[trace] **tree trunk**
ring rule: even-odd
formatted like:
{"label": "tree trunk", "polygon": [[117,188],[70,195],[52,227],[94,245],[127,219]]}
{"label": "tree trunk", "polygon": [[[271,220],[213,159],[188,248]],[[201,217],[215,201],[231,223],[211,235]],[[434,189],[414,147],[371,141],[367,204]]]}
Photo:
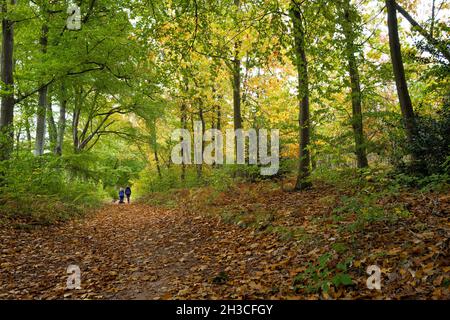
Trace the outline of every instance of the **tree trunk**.
{"label": "tree trunk", "polygon": [[343,7],[344,7],[344,18],[342,21],[342,25],[344,33],[346,45],[346,52],[350,77],[352,105],[352,125],[354,133],[355,147],[355,152],[357,159],[357,164],[358,168],[364,168],[368,167],[363,126],[362,107],[362,98],[360,84],[360,79],[357,61],[355,55],[356,50],[355,45],[355,34],[353,30],[353,25],[351,15],[350,0],[345,0]]}
{"label": "tree trunk", "polygon": [[240,74],[241,66],[241,61],[237,58],[235,58],[233,62],[234,69],[233,70],[233,100],[234,122],[234,128],[235,130],[242,129],[241,105],[241,93],[240,86],[241,78]]}
{"label": "tree trunk", "polygon": [[157,124],[157,120],[155,118],[153,122],[153,127],[151,130],[152,147],[154,152],[154,156],[158,174],[159,178],[162,178],[161,168],[158,154],[157,137],[157,127],[156,129]]}
{"label": "tree trunk", "polygon": [[17,127],[16,132],[17,130],[16,135],[16,149],[15,149],[17,156],[19,155],[20,147],[20,139],[22,132],[22,126],[21,124]]}
{"label": "tree trunk", "polygon": [[52,101],[51,97],[49,97],[47,107],[47,122],[49,135],[50,145],[50,150],[56,150],[58,132],[57,134],[57,128],[53,115],[52,105]]}
{"label": "tree trunk", "polygon": [[[241,101],[241,61],[238,56],[239,56],[239,49],[240,45],[239,41],[236,41],[234,51],[234,57],[232,65],[232,71],[233,75],[232,79],[233,91],[233,100],[234,122],[234,130],[242,129]],[[240,4],[240,0],[234,0],[234,4],[237,6],[237,10],[239,10]]]}
{"label": "tree trunk", "polygon": [[[202,136],[204,136],[205,130],[205,123],[203,111],[203,108],[200,106],[199,113],[199,119],[202,124]],[[203,169],[202,163],[199,164],[197,164],[197,178],[199,181],[202,177],[202,173]],[[204,141],[202,138],[202,153],[204,149]],[[202,154],[202,161],[203,163],[203,152]],[[200,105],[203,103],[200,100]]]}
{"label": "tree trunk", "polygon": [[[44,151],[46,119],[47,102],[48,86],[44,86],[38,90],[39,97],[39,101],[37,111],[36,139],[35,146],[35,155],[39,156],[43,155]],[[42,48],[42,52],[45,54],[47,52],[48,34],[48,25],[43,25],[42,29],[42,33],[41,37],[40,42]]]}
{"label": "tree trunk", "polygon": [[46,126],[46,112],[47,96],[47,92],[46,88],[39,89],[39,101],[37,109],[36,137],[35,144],[35,156],[39,156],[43,155],[44,151],[44,146]]}
{"label": "tree trunk", "polygon": [[221,106],[219,105],[217,105],[217,121],[216,126],[217,130],[221,131]]}
{"label": "tree trunk", "polygon": [[434,28],[436,16],[435,0],[433,0],[432,3],[432,14],[430,28],[430,36],[433,37],[434,35]]}
{"label": "tree trunk", "polygon": [[72,122],[72,133],[74,152],[77,153],[79,152],[80,139],[79,136],[78,129],[81,112],[81,108],[82,92],[82,88],[76,88],[75,101],[74,106],[74,110]]}
{"label": "tree trunk", "polygon": [[412,103],[410,97],[406,80],[404,68],[401,51],[401,48],[398,31],[398,25],[396,9],[396,0],[386,0],[386,5],[388,13],[388,18],[389,38],[391,57],[398,95],[404,124],[407,136],[409,142],[412,143],[414,139],[416,130],[416,123]]}
{"label": "tree trunk", "polygon": [[[14,22],[6,18],[2,18],[2,41],[1,64],[1,80],[3,84],[2,88],[0,118],[0,161],[7,160],[11,157],[11,153],[13,149],[14,139],[14,131],[13,127],[14,113],[14,107],[15,103],[14,96],[14,77],[13,73],[14,63],[13,57],[14,49]],[[2,0],[2,11],[5,15],[7,11],[7,0]],[[14,6],[16,0],[11,0],[9,3]]]}
{"label": "tree trunk", "polygon": [[57,140],[55,150],[55,154],[61,156],[62,154],[64,139],[66,124],[66,116],[67,98],[66,89],[64,83],[61,88],[60,112],[58,123],[57,134]]}
{"label": "tree trunk", "polygon": [[25,127],[27,138],[28,147],[28,151],[31,152],[32,150],[32,140],[30,124],[29,119],[30,118],[26,117]]}
{"label": "tree trunk", "polygon": [[[187,129],[187,112],[185,103],[182,103],[181,106],[181,125],[182,129]],[[183,153],[182,156],[183,160],[182,165],[181,179],[184,183],[186,176],[186,165],[184,161],[185,157],[185,156]],[[182,152],[184,153],[184,148]]]}
{"label": "tree trunk", "polygon": [[307,61],[305,49],[305,41],[304,22],[299,8],[296,3],[292,2],[291,5],[291,14],[293,22],[293,28],[295,44],[295,54],[299,86],[299,102],[300,106],[299,115],[299,144],[300,148],[299,155],[299,165],[298,176],[295,189],[298,190],[304,190],[311,187],[311,182],[309,181],[310,171],[310,154],[309,150],[310,140],[309,102],[309,82]]}

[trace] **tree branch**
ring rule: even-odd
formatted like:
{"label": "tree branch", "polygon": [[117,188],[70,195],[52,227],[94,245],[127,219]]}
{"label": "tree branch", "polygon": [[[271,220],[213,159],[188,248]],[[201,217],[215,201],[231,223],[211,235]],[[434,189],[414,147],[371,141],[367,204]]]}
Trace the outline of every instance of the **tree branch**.
{"label": "tree branch", "polygon": [[396,7],[396,8],[408,21],[413,27],[418,32],[434,47],[450,62],[450,52],[446,45],[440,41],[436,39],[425,30],[407,11],[396,2],[395,1]]}

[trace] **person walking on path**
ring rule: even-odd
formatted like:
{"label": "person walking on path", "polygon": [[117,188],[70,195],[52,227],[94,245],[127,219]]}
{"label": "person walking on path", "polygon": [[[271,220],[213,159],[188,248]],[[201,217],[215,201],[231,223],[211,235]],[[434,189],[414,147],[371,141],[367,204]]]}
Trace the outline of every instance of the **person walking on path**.
{"label": "person walking on path", "polygon": [[119,195],[119,204],[123,204],[124,202],[125,192],[123,188],[120,188]]}
{"label": "person walking on path", "polygon": [[125,194],[127,198],[127,203],[130,204],[131,193],[131,189],[128,185],[128,187],[126,187],[125,192]]}

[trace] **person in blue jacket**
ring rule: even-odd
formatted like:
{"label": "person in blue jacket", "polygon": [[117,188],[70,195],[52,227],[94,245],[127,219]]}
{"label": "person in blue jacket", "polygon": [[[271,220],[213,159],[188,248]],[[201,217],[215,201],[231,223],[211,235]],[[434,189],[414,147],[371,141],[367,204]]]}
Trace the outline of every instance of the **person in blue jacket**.
{"label": "person in blue jacket", "polygon": [[120,188],[119,195],[119,203],[122,204],[124,203],[125,191],[123,188]]}
{"label": "person in blue jacket", "polygon": [[126,186],[125,193],[127,199],[127,203],[130,204],[131,192],[131,188],[128,186],[127,188]]}

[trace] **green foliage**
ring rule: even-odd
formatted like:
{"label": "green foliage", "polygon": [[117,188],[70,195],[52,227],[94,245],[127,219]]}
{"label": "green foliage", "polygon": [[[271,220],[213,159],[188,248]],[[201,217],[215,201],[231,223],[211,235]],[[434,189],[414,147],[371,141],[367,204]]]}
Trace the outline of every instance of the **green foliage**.
{"label": "green foliage", "polygon": [[[202,176],[199,178],[196,166],[187,166],[185,173],[184,180],[181,179],[183,169],[179,166],[173,166],[169,168],[165,168],[161,169],[161,177],[155,169],[146,169],[141,172],[139,180],[136,183],[140,192],[159,192],[185,188],[193,188],[206,185],[212,186],[215,190],[222,191],[226,191],[231,186],[238,181],[253,182],[261,181],[275,178],[272,176],[262,176],[260,172],[261,167],[257,166],[231,165],[223,165],[212,167],[204,165],[202,168]],[[284,173],[289,171],[284,167]]]}
{"label": "green foliage", "polygon": [[419,188],[425,192],[430,191],[445,192],[450,190],[450,176],[448,168],[447,173],[439,174],[433,174],[425,177],[403,173],[398,173],[394,175],[392,183],[392,187],[399,189],[402,187]]}
{"label": "green foliage", "polygon": [[[82,29],[75,32],[65,29],[67,1],[20,2],[6,6],[7,16],[15,21],[14,94],[17,101],[14,112],[14,159],[1,164],[3,196],[10,205],[18,195],[26,204],[29,198],[54,197],[45,203],[59,202],[80,205],[79,194],[84,202],[93,203],[105,197],[116,198],[118,188],[134,184],[134,195],[210,186],[218,192],[228,190],[236,181],[257,182],[272,179],[275,183],[298,170],[298,75],[294,33],[289,15],[290,1],[248,2],[230,10],[231,0],[221,2],[153,1],[151,6],[137,1],[80,1],[83,18]],[[371,5],[366,0],[351,5],[349,25],[342,23],[342,2],[309,1],[300,7],[305,30],[306,58],[309,62],[309,96],[311,104],[311,153],[315,178],[334,184],[342,190],[361,190],[360,195],[349,194],[333,214],[336,221],[346,214],[356,214],[362,222],[379,221],[406,214],[401,204],[394,208],[383,208],[382,197],[398,194],[404,186],[417,187],[427,190],[447,190],[449,182],[450,156],[450,114],[448,97],[442,110],[437,111],[443,97],[448,96],[448,67],[429,46],[417,46],[434,55],[432,60],[416,57],[417,49],[408,41],[404,41],[405,61],[414,106],[419,115],[417,136],[414,145],[405,147],[405,134],[393,87],[392,66],[382,56],[389,51],[388,41],[380,31],[382,3]],[[196,166],[187,166],[182,179],[182,167],[170,164],[170,132],[182,124],[188,128],[201,116],[207,129],[221,126],[222,131],[231,128],[234,114],[232,78],[234,69],[229,62],[233,58],[241,61],[241,115],[244,128],[275,128],[280,130],[282,155],[279,172],[274,176],[261,176],[261,166],[232,165],[202,166],[201,173]],[[38,88],[49,82],[49,114],[56,120],[59,107],[65,102],[67,116],[63,156],[59,158],[46,156],[36,160],[30,156],[35,128],[34,119],[38,102]],[[394,173],[387,170],[355,170],[355,155],[350,88],[344,26],[351,28],[351,39],[360,44],[354,48],[355,60],[361,81],[365,142],[372,167],[383,169],[395,167],[403,169]],[[446,42],[446,27],[436,21],[435,36]],[[46,53],[39,44],[44,24],[48,29],[48,41]],[[404,157],[412,152],[418,156],[418,160],[410,163]],[[12,140],[0,135],[0,145],[11,144]],[[45,145],[51,153],[55,143],[54,139]],[[296,232],[280,230],[288,239]],[[53,137],[58,126],[54,122],[51,133]]]}
{"label": "green foliage", "polygon": [[103,152],[102,147],[96,152],[85,152],[74,154],[68,153],[60,157],[49,154],[37,157],[25,152],[8,161],[0,162],[0,209],[4,216],[11,218],[19,217],[34,223],[50,223],[55,221],[67,219],[84,214],[87,210],[101,205],[108,200],[117,198],[118,188],[130,185],[138,175],[143,166],[143,161],[130,151],[125,155],[113,152],[114,148],[108,148],[108,152]]}
{"label": "green foliage", "polygon": [[448,164],[446,167],[446,162],[450,155],[450,100],[444,106],[442,110],[438,113],[438,117],[426,116],[421,116],[417,118],[418,131],[413,144],[409,147],[411,151],[418,159],[405,166],[404,170],[409,173],[424,176],[428,176],[434,174],[440,174],[449,173],[448,168]]}
{"label": "green foliage", "polygon": [[289,174],[294,171],[295,166],[297,161],[295,159],[284,157],[280,158],[279,168],[278,172],[274,175],[267,176],[261,175],[261,170],[262,166],[258,165],[224,165],[223,167],[226,173],[231,177],[241,179],[247,182],[255,182],[267,180],[277,180],[285,178]]}
{"label": "green foliage", "polygon": [[[407,218],[411,216],[411,214],[403,203],[395,202],[385,204],[382,200],[388,197],[390,193],[384,192],[368,194],[360,194],[352,196],[342,196],[340,205],[333,209],[334,215],[338,217],[347,217],[350,215],[355,215],[356,219],[354,223],[348,227],[352,228],[362,228],[366,225],[376,222],[382,221],[391,223],[403,218]],[[339,218],[334,218],[335,221],[340,220]]]}
{"label": "green foliage", "polygon": [[101,184],[93,180],[74,176],[71,172],[64,168],[64,163],[63,159],[49,156],[37,158],[31,156],[23,158],[0,163],[1,184],[0,189],[0,209],[3,215],[12,218],[22,218],[33,223],[45,224],[60,220],[64,220],[82,214],[86,209],[100,205],[105,197]]}
{"label": "green foliage", "polygon": [[328,252],[319,257],[315,263],[309,262],[305,270],[297,275],[294,279],[293,283],[295,291],[302,291],[304,290],[308,293],[328,292],[331,285],[337,288],[341,286],[349,286],[353,285],[351,277],[347,274],[348,268],[351,264],[353,258],[348,258],[340,262],[336,263],[336,257],[330,252]]}

